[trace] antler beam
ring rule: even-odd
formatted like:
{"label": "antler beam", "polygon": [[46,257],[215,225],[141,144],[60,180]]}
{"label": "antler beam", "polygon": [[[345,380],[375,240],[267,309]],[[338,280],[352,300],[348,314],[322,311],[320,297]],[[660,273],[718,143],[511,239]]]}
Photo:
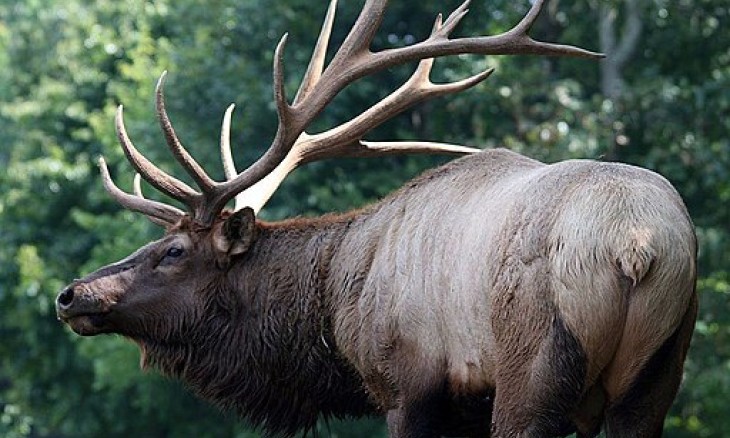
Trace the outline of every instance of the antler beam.
{"label": "antler beam", "polygon": [[[186,204],[193,220],[204,226],[211,225],[228,201],[235,197],[237,209],[247,204],[256,210],[263,206],[289,172],[304,163],[336,156],[380,156],[398,153],[438,153],[461,154],[474,153],[475,149],[429,142],[370,143],[360,141],[368,131],[423,100],[464,90],[484,81],[493,70],[487,70],[461,81],[436,85],[429,80],[434,57],[463,54],[504,55],[519,54],[597,58],[603,55],[572,46],[535,41],[527,35],[544,5],[544,0],[537,0],[523,19],[513,28],[499,35],[451,39],[450,35],[468,11],[468,0],[444,19],[438,15],[429,38],[409,46],[372,52],[370,46],[382,19],[388,0],[368,0],[351,30],[329,64],[325,67],[325,56],[334,20],[337,1],[331,0],[312,58],[293,102],[289,104],[284,87],[283,53],[288,36],[284,35],[276,48],[273,69],[274,95],[278,117],[278,128],[271,146],[256,162],[240,173],[236,172],[230,152],[230,121],[233,105],[226,110],[221,133],[221,149],[226,177],[226,182],[214,182],[181,144],[166,113],[163,91],[165,72],[161,77],[156,88],[156,103],[158,118],[169,147],[176,158],[195,181],[200,191],[163,172],[138,152],[128,137],[123,122],[121,105],[117,114],[117,129],[119,140],[129,160],[138,172],[157,189]],[[416,70],[407,82],[388,96],[350,121],[321,133],[311,135],[304,132],[315,117],[348,85],[362,77],[413,61],[420,61]],[[148,200],[116,190],[112,194],[125,205],[161,220],[166,220],[179,214],[179,210],[158,212],[159,206],[142,207]],[[105,186],[109,189],[112,185],[106,173]]]}
{"label": "antler beam", "polygon": [[[468,0],[453,12],[443,23],[440,14],[429,38],[414,45],[372,53],[369,48],[387,4],[386,0],[367,0],[357,21],[327,68],[322,72],[323,64],[322,57],[315,55],[323,53],[334,16],[336,0],[332,0],[310,67],[293,104],[288,104],[283,89],[282,53],[286,42],[286,36],[280,41],[275,54],[274,72],[275,94],[279,116],[279,126],[273,144],[262,157],[227,184],[221,201],[230,199],[238,193],[261,180],[283,162],[290,152],[297,144],[306,144],[300,138],[307,126],[345,86],[360,78],[394,66],[417,60],[457,54],[509,55],[520,54],[599,58],[603,55],[572,46],[534,41],[527,33],[545,4],[543,0],[536,1],[527,14],[515,27],[499,35],[471,38],[449,39],[451,33],[468,11]],[[413,79],[406,86],[387,98],[370,113],[366,113],[348,125],[352,131],[366,132],[391,117],[429,96],[418,97],[417,89],[424,83]],[[335,140],[326,141],[332,153],[324,152],[325,147],[317,147],[319,159],[353,149],[353,140],[341,135],[349,129],[327,131],[331,135],[344,137],[346,146],[334,146]],[[433,96],[459,91],[475,84],[486,78],[490,72],[484,72],[462,84],[440,89]],[[379,114],[378,118],[370,118],[374,114]],[[392,108],[386,105],[397,102]]]}

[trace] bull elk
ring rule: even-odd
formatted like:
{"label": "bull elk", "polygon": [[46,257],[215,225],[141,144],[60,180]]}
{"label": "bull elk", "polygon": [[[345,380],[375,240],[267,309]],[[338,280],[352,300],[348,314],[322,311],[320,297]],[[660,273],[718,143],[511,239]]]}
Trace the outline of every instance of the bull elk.
{"label": "bull elk", "polygon": [[[284,36],[276,48],[273,72],[278,131],[265,155],[245,170],[237,173],[231,157],[229,136],[232,105],[223,118],[221,145],[226,181],[214,182],[180,143],[166,113],[163,93],[164,73],[156,88],[156,109],[169,149],[198,186],[197,190],[159,169],[136,149],[125,130],[121,105],[116,116],[117,136],[131,164],[148,183],[186,206],[187,211],[143,197],[137,183],[133,195],[116,187],[102,158],[99,163],[105,188],[122,206],[145,215],[166,228],[166,235],[122,259],[70,284],[57,298],[57,316],[81,336],[115,332],[133,340],[141,348],[142,364],[181,379],[200,396],[239,414],[273,434],[291,435],[313,428],[318,418],[385,415],[391,437],[471,436],[494,437],[596,436],[602,428],[612,437],[660,437],[663,421],[678,388],[696,314],[696,239],[688,213],[675,189],[657,173],[624,164],[577,160],[545,164],[503,149],[482,151],[437,143],[361,141],[366,132],[422,100],[464,90],[488,78],[491,69],[459,82],[435,84],[428,79],[434,57],[459,54],[533,54],[596,58],[600,55],[575,47],[535,41],[527,33],[544,5],[538,0],[516,27],[496,36],[451,39],[450,34],[467,12],[467,1],[444,20],[439,15],[428,38],[409,46],[374,52],[369,48],[386,6],[386,0],[367,0],[353,27],[327,66],[324,61],[336,4],[332,0],[303,82],[291,103],[285,95],[283,65]],[[415,179],[381,201],[352,212],[270,223],[254,217],[288,173],[302,164],[334,156],[380,156],[406,152],[466,154]],[[316,135],[304,132],[312,121],[345,86],[362,77],[414,60],[420,63],[406,84],[350,121]],[[235,209],[225,209],[235,197]]]}

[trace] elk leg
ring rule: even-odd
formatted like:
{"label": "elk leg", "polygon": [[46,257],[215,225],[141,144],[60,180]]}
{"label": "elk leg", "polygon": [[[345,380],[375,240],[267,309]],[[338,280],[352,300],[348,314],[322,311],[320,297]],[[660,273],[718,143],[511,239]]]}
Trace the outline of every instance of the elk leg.
{"label": "elk leg", "polygon": [[397,361],[400,366],[394,364],[390,371],[395,373],[395,381],[398,388],[399,398],[398,407],[387,412],[387,421],[390,438],[436,438],[440,436],[446,408],[446,386],[442,377],[444,373],[437,367],[422,366],[415,369],[411,368],[413,361]]}
{"label": "elk leg", "polygon": [[496,286],[502,290],[495,293],[491,318],[498,353],[497,360],[495,397],[491,428],[492,438],[541,437],[565,436],[576,429],[570,418],[586,392],[585,382],[588,366],[587,353],[552,300],[553,294],[548,261],[537,259],[526,265],[519,261],[511,261],[498,278]]}
{"label": "elk leg", "polygon": [[619,438],[628,437],[661,437],[664,419],[680,385],[684,361],[694,327],[697,309],[697,299],[696,294],[679,327],[654,354],[636,378],[628,391],[618,400],[612,403],[606,413],[605,427],[607,436]]}
{"label": "elk leg", "polygon": [[587,364],[585,352],[579,342],[565,325],[559,315],[554,315],[550,330],[545,336],[532,359],[526,358],[508,360],[506,363],[515,365],[501,368],[497,380],[497,386],[491,433],[492,438],[517,438],[560,436],[569,435],[575,428],[570,418],[584,392],[584,382]]}
{"label": "elk leg", "polygon": [[398,408],[388,411],[387,416],[387,422],[390,438],[436,438],[440,436],[438,432],[440,422],[438,418],[439,414],[439,403],[434,400],[422,400],[408,403]]}

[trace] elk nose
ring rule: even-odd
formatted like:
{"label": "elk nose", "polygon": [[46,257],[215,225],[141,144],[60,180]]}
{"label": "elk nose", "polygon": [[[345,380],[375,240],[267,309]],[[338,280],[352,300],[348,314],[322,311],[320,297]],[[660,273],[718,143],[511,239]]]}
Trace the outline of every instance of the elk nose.
{"label": "elk nose", "polygon": [[59,309],[68,309],[72,305],[74,298],[75,293],[73,287],[68,287],[58,295],[57,300],[57,304]]}

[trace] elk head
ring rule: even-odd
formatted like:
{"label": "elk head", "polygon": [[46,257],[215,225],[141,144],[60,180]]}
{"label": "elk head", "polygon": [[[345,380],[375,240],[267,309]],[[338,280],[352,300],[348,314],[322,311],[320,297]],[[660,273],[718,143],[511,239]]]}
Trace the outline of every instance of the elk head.
{"label": "elk head", "polygon": [[[117,137],[130,163],[148,183],[186,206],[187,211],[143,197],[136,178],[135,194],[127,194],[115,185],[102,158],[99,163],[105,189],[125,208],[142,213],[168,230],[164,237],[143,247],[128,257],[71,284],[57,298],[57,315],[80,335],[91,335],[107,332],[117,332],[135,337],[156,336],[171,340],[191,332],[211,298],[201,294],[200,290],[215,291],[225,280],[230,262],[245,255],[256,238],[257,223],[255,216],[288,173],[304,163],[336,156],[380,156],[405,153],[432,153],[469,154],[477,150],[459,146],[421,142],[367,142],[361,140],[367,132],[415,104],[427,99],[461,91],[480,83],[492,73],[491,69],[454,83],[433,84],[429,79],[434,57],[461,54],[504,55],[509,54],[534,54],[559,56],[596,57],[600,55],[575,47],[534,41],[527,33],[542,9],[544,1],[537,0],[527,14],[515,27],[499,35],[451,39],[450,34],[467,12],[468,0],[444,20],[438,15],[429,38],[412,45],[375,52],[369,49],[387,4],[386,0],[368,0],[342,45],[325,68],[325,55],[336,8],[336,0],[332,0],[309,65],[295,98],[290,104],[284,89],[283,54],[287,36],[283,37],[276,48],[273,68],[274,96],[278,117],[277,132],[268,150],[252,165],[240,173],[236,171],[231,157],[229,136],[232,104],[224,114],[220,143],[226,182],[212,180],[179,141],[166,112],[163,91],[165,73],[161,76],[156,89],[156,106],[158,118],[168,145],[174,156],[198,186],[197,190],[160,169],[137,150],[126,133],[121,105],[116,114]],[[362,77],[411,61],[420,61],[415,72],[400,88],[353,119],[329,130],[314,134],[304,132],[313,120],[343,88]],[[223,210],[235,197],[235,209],[231,212]],[[167,321],[162,334],[156,327],[163,325],[160,321]]]}
{"label": "elk head", "polygon": [[216,291],[215,283],[225,281],[220,273],[226,270],[232,258],[245,253],[253,242],[255,231],[254,211],[248,206],[234,213],[226,212],[208,228],[198,226],[185,217],[171,227],[163,238],[146,245],[129,256],[69,285],[57,298],[58,316],[80,335],[93,335],[106,332],[120,333],[136,339],[145,338],[151,333],[167,342],[179,337],[189,335],[204,310],[209,308],[209,296],[199,291]]}

